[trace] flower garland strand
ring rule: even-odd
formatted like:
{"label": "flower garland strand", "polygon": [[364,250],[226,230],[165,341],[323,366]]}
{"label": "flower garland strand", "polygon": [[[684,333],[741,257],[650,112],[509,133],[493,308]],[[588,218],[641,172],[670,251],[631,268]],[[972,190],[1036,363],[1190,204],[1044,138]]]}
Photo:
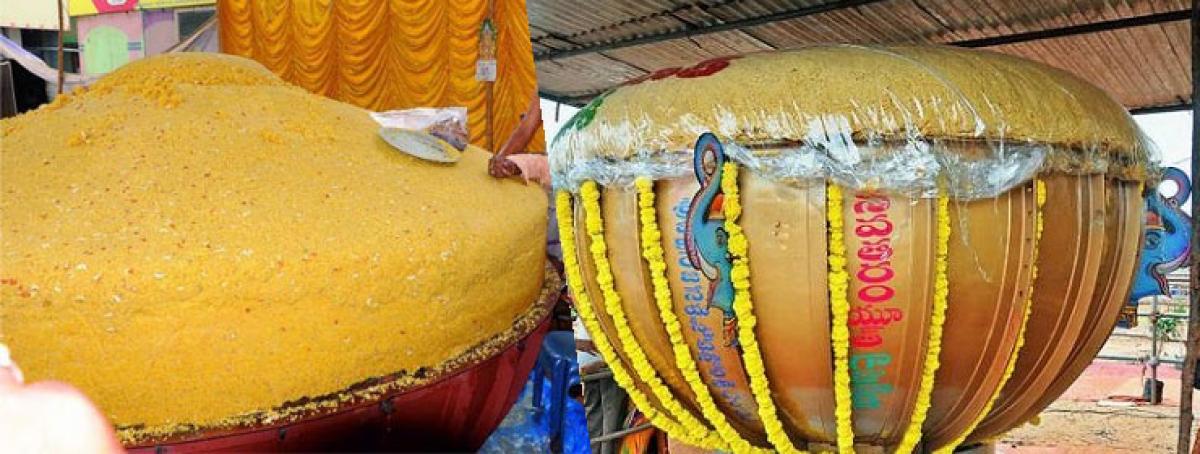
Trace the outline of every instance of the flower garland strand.
{"label": "flower garland strand", "polygon": [[730,276],[735,292],[733,305],[737,319],[738,340],[743,350],[742,358],[758,408],[758,415],[763,424],[768,439],[777,451],[783,453],[800,453],[790,440],[779,418],[771,393],[761,351],[756,339],[754,330],[756,323],[750,290],[750,270],[748,262],[748,240],[737,221],[741,213],[738,182],[738,165],[727,161],[723,166],[721,188],[724,195],[723,208],[725,229],[728,236],[727,249],[733,260]]}
{"label": "flower garland strand", "polygon": [[934,298],[930,324],[930,329],[922,378],[910,423],[895,452],[903,454],[910,453],[920,441],[922,436],[922,427],[926,419],[931,402],[931,395],[935,382],[936,373],[940,365],[940,354],[942,347],[943,328],[945,324],[949,290],[948,266],[949,239],[951,232],[948,195],[940,195],[937,200],[937,218],[935,280]]}
{"label": "flower garland strand", "polygon": [[685,428],[668,416],[658,412],[643,392],[637,388],[601,328],[593,310],[586,291],[582,273],[575,248],[571,195],[566,191],[558,191],[556,198],[556,215],[559,228],[560,239],[563,245],[563,261],[569,285],[574,290],[575,306],[598,351],[606,362],[613,374],[614,381],[624,389],[635,406],[657,427],[661,428],[672,436],[690,444],[700,444],[700,440],[693,439]]}
{"label": "flower garland strand", "polygon": [[1017,336],[1016,344],[1007,362],[1005,370],[994,392],[980,414],[963,433],[946,445],[936,450],[934,454],[951,454],[955,448],[962,444],[990,412],[1006,384],[1013,374],[1018,357],[1025,341],[1025,333],[1032,309],[1034,283],[1038,275],[1037,264],[1038,251],[1044,225],[1042,209],[1046,200],[1046,190],[1044,181],[1037,179],[1035,183],[1036,200],[1035,233],[1033,248],[1030,283],[1026,295],[1022,320]]}
{"label": "flower garland strand", "polygon": [[641,244],[643,256],[648,264],[656,303],[672,347],[676,363],[689,387],[695,395],[703,416],[707,419],[725,443],[735,452],[744,452],[754,448],[729,423],[724,414],[716,405],[709,389],[702,381],[697,365],[682,334],[681,323],[674,311],[671,291],[665,274],[666,266],[662,244],[662,233],[658,226],[653,183],[649,178],[642,177],[634,181],[638,191],[638,200],[642,230]]}
{"label": "flower garland strand", "polygon": [[833,181],[827,183],[826,200],[826,207],[828,227],[828,255],[831,322],[831,338],[834,360],[834,387],[837,447],[840,454],[854,453],[854,442],[849,365],[849,336],[848,317],[850,308],[848,298],[849,276],[846,270],[847,265],[843,213],[843,194]]}
{"label": "flower garland strand", "polygon": [[617,345],[625,351],[633,367],[634,376],[649,387],[651,392],[668,414],[673,416],[686,431],[688,435],[701,442],[701,446],[721,445],[721,440],[715,437],[712,431],[681,405],[669,389],[664,384],[630,329],[627,317],[624,312],[620,295],[616,290],[611,265],[607,257],[607,247],[604,233],[600,202],[600,194],[595,181],[585,181],[580,188],[584,211],[586,231],[591,240],[590,249],[596,268],[596,279],[602,295],[604,309],[610,317],[617,333]]}

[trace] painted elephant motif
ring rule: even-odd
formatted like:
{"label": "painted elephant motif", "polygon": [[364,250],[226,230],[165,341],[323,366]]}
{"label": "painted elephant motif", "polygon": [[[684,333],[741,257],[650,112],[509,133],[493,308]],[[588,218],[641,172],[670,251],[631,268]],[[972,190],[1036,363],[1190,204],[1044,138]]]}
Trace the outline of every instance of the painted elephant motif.
{"label": "painted elephant motif", "polygon": [[707,307],[720,309],[724,317],[723,325],[725,338],[728,344],[733,345],[735,338],[736,317],[733,309],[734,291],[730,276],[732,261],[727,247],[728,235],[724,227],[723,202],[723,193],[721,189],[721,180],[726,159],[722,145],[712,133],[704,133],[695,144],[693,163],[695,175],[700,186],[690,205],[686,218],[687,224],[684,237],[687,254],[690,264],[702,273],[709,282]]}
{"label": "painted elephant motif", "polygon": [[1192,189],[1189,178],[1182,170],[1175,168],[1166,168],[1163,179],[1175,182],[1178,189],[1173,195],[1165,196],[1158,190],[1150,192],[1146,197],[1144,240],[1142,252],[1130,296],[1129,304],[1121,323],[1130,326],[1135,324],[1136,316],[1132,314],[1136,309],[1137,302],[1143,297],[1155,295],[1169,295],[1170,291],[1167,279],[1168,274],[1184,265],[1190,255],[1191,218],[1179,207],[1188,200]]}

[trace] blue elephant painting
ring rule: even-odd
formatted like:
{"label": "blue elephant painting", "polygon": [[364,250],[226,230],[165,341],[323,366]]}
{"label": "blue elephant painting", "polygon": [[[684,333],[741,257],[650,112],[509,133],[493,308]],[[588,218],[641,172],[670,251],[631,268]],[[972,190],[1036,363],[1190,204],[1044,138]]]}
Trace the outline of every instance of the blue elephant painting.
{"label": "blue elephant painting", "polygon": [[1190,255],[1190,251],[1192,220],[1180,207],[1189,199],[1192,188],[1188,176],[1181,170],[1173,167],[1165,169],[1163,180],[1175,182],[1177,189],[1173,195],[1165,196],[1158,190],[1150,191],[1145,200],[1146,207],[1143,248],[1130,296],[1129,302],[1120,324],[1126,326],[1136,325],[1136,305],[1141,298],[1156,295],[1169,295],[1170,291],[1167,279],[1169,273],[1185,265]]}
{"label": "blue elephant painting", "polygon": [[736,316],[733,309],[734,291],[730,276],[732,259],[728,251],[728,235],[724,226],[723,202],[724,196],[721,187],[723,168],[727,158],[722,145],[715,135],[706,132],[698,140],[695,146],[693,162],[695,176],[700,186],[688,209],[684,237],[688,259],[691,265],[702,273],[709,282],[708,307],[720,309],[723,314],[723,329],[727,345],[733,345],[735,341]]}

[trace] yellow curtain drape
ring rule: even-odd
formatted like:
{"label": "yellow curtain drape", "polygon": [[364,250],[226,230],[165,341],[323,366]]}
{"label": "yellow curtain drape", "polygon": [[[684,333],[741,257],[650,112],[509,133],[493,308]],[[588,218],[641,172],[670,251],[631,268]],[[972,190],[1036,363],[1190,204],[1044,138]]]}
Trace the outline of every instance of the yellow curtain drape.
{"label": "yellow curtain drape", "polygon": [[[217,0],[222,52],[254,58],[285,79],[314,92],[375,111],[416,107],[466,106],[469,113],[468,126],[472,143],[487,147],[487,108],[486,84],[474,80],[480,29],[488,13],[488,0]],[[537,91],[525,0],[494,0],[493,22],[497,32],[497,77],[493,90],[493,148],[499,148],[515,127]],[[545,149],[544,134],[540,129],[527,149],[540,152]]]}

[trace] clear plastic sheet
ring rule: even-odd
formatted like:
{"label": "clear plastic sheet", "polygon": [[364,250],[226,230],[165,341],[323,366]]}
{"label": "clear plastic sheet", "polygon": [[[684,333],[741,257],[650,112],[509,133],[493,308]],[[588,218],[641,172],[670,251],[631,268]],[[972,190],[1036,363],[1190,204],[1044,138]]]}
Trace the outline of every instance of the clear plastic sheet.
{"label": "clear plastic sheet", "polygon": [[371,116],[383,127],[404,129],[423,132],[433,135],[447,142],[462,152],[468,143],[467,116],[467,109],[463,107],[447,107],[445,108],[419,108],[378,112],[371,112]]}
{"label": "clear plastic sheet", "polygon": [[[812,146],[772,150],[767,154],[759,154],[730,143],[725,150],[733,160],[769,179],[802,186],[833,180],[843,187],[861,190],[881,190],[919,198],[936,197],[940,186],[958,201],[993,197],[1032,178],[1045,163],[1046,156],[1053,153],[1048,147],[1035,145],[1008,145],[1003,152],[989,153],[974,159],[963,156],[953,151],[952,145],[940,142],[913,141],[905,144],[854,147],[833,152]],[[575,163],[554,176],[556,185],[573,189],[587,179],[608,186],[629,186],[638,177],[657,179],[685,177],[692,173],[691,153],[645,154],[629,160],[605,158]]]}
{"label": "clear plastic sheet", "polygon": [[596,98],[565,125],[551,145],[550,166],[556,187],[574,190],[586,179],[607,185],[628,185],[637,177],[660,179],[686,176],[692,172],[692,144],[699,135],[711,131],[722,140],[731,159],[768,178],[803,185],[831,179],[848,188],[889,191],[912,197],[932,197],[942,188],[958,201],[993,197],[1044,172],[1099,174],[1130,180],[1155,179],[1158,155],[1122,106],[1095,87],[1060,70],[997,53],[933,46],[879,47],[837,45],[709,60],[688,68],[669,68],[630,82]]}

